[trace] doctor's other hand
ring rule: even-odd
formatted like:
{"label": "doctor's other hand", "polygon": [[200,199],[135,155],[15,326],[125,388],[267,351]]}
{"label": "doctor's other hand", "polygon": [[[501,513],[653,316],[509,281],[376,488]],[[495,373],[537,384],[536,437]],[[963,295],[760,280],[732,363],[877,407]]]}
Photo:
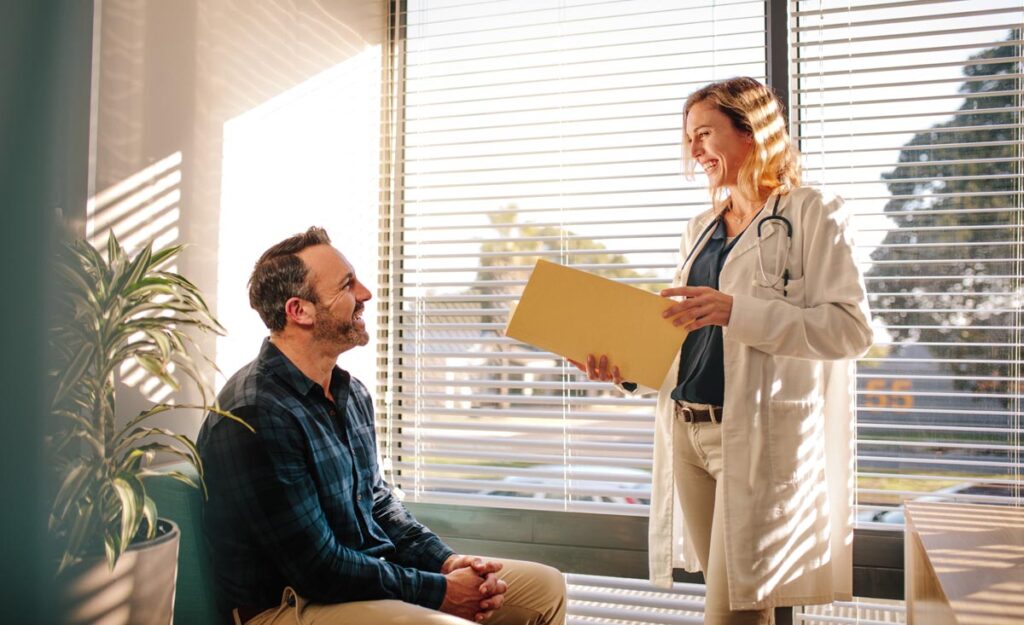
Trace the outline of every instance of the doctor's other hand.
{"label": "doctor's other hand", "polygon": [[671,320],[674,325],[681,326],[690,331],[710,325],[727,326],[731,317],[733,297],[710,287],[676,287],[662,290],[659,295],[668,298],[682,295],[682,301],[674,303],[662,313],[663,318]]}
{"label": "doctor's other hand", "polygon": [[593,354],[589,354],[585,363],[578,362],[571,359],[566,359],[572,364],[587,375],[589,381],[610,381],[616,384],[622,384],[622,379],[619,367],[612,364],[606,355],[596,356]]}

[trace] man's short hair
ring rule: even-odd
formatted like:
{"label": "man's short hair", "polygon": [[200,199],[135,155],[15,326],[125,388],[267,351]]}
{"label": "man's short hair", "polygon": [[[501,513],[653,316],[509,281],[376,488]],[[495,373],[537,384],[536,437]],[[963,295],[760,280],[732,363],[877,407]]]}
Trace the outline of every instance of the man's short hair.
{"label": "man's short hair", "polygon": [[296,234],[276,244],[264,252],[256,263],[248,283],[250,304],[258,313],[265,324],[271,332],[282,331],[286,324],[285,303],[292,297],[299,297],[315,304],[319,303],[314,288],[307,282],[308,270],[305,264],[296,254],[309,247],[324,244],[330,244],[330,238],[323,228],[313,226],[303,233]]}

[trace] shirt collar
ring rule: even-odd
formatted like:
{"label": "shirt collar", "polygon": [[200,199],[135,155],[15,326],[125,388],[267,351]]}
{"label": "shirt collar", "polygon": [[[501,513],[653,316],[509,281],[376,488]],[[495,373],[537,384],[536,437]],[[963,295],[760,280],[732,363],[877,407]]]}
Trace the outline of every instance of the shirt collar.
{"label": "shirt collar", "polygon": [[[262,344],[258,358],[261,368],[270,373],[274,374],[295,390],[302,396],[306,396],[315,389],[322,390],[319,384],[308,377],[276,346],[267,337]],[[336,365],[332,369],[330,385],[332,394],[336,399],[342,406],[347,398],[350,378],[350,374]]]}
{"label": "shirt collar", "polygon": [[713,231],[710,238],[719,240],[727,238],[727,236],[724,218],[718,218],[718,222]]}

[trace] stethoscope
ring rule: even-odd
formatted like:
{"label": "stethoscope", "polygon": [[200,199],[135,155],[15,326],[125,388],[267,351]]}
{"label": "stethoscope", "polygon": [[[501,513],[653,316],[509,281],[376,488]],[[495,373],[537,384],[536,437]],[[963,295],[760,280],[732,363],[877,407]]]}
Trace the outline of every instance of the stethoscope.
{"label": "stethoscope", "polygon": [[[791,248],[793,231],[792,223],[785,217],[779,214],[779,207],[781,195],[776,196],[771,214],[760,219],[756,230],[757,238],[758,268],[761,280],[755,279],[755,284],[762,287],[781,290],[784,297],[788,295],[787,288],[790,277],[788,266],[789,256]],[[774,267],[778,274],[773,276],[765,271],[763,249],[764,229],[767,223],[770,229],[775,229],[779,223],[785,232],[785,244],[777,247]],[[697,250],[701,248],[701,243],[718,224],[720,217],[711,222],[701,234],[680,266],[680,271],[685,267]]]}
{"label": "stethoscope", "polygon": [[[777,213],[781,196],[777,195],[771,215],[766,216],[759,221],[757,227],[757,243],[758,263],[761,282],[757,285],[766,288],[779,289],[780,281],[783,297],[787,297],[787,287],[790,278],[788,264],[792,241],[793,229],[791,222],[785,217]],[[781,224],[785,231],[785,245],[777,246],[774,266],[779,273],[774,278],[770,278],[764,268],[763,248],[762,244],[763,238],[763,229],[766,223],[774,228],[773,224]]]}

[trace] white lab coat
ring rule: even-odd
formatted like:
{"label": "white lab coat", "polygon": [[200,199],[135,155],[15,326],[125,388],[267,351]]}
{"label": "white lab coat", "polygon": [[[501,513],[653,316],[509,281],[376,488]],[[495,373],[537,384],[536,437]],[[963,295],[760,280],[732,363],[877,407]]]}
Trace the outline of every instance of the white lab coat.
{"label": "white lab coat", "polygon": [[[873,344],[864,280],[854,261],[854,252],[842,200],[803,186],[781,197],[778,212],[793,224],[787,292],[758,285],[757,224],[772,208],[774,195],[728,255],[720,275],[720,290],[734,297],[730,321],[723,331],[725,383],[724,416],[722,422],[725,542],[731,607],[735,610],[822,603],[852,598],[852,524],[855,385],[853,360]],[[673,427],[677,427],[670,392],[676,384],[678,356],[658,394],[649,539],[650,580],[661,587],[671,584],[673,567],[697,572],[701,567],[683,528],[683,517],[673,480]],[[710,211],[691,220],[681,242],[681,263],[695,243],[702,247],[710,237],[697,241],[715,215]],[[779,275],[772,263],[777,245],[785,242],[781,227],[765,225],[762,243],[766,271]],[[674,285],[684,284],[697,251],[677,270]]]}

